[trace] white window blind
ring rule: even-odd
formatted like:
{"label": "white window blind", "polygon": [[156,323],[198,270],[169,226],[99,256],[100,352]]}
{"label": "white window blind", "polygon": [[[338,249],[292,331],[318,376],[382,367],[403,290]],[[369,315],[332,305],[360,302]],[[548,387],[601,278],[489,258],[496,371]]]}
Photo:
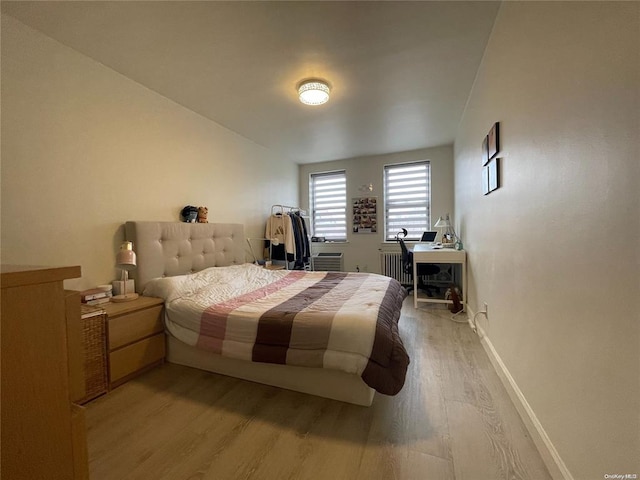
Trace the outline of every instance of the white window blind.
{"label": "white window blind", "polygon": [[385,236],[385,240],[395,240],[396,234],[404,228],[408,231],[407,240],[419,240],[423,232],[430,230],[430,165],[428,161],[384,166]]}
{"label": "white window blind", "polygon": [[345,171],[336,171],[327,173],[311,174],[310,179],[310,202],[312,209],[313,231],[313,235],[323,237],[327,240],[340,241],[346,241],[347,236],[346,221],[346,175]]}

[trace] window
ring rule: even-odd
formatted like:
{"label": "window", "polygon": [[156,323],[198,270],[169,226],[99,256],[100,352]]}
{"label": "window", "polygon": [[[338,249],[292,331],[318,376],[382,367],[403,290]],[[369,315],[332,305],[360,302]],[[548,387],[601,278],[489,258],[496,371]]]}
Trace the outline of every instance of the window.
{"label": "window", "polygon": [[395,240],[396,234],[404,228],[408,231],[407,240],[419,240],[423,232],[430,230],[430,165],[428,161],[384,166],[385,236],[386,241]]}
{"label": "window", "polygon": [[313,231],[313,235],[323,237],[327,240],[338,241],[346,241],[346,175],[345,171],[332,172],[317,174],[311,174],[310,179],[310,203],[312,211]]}

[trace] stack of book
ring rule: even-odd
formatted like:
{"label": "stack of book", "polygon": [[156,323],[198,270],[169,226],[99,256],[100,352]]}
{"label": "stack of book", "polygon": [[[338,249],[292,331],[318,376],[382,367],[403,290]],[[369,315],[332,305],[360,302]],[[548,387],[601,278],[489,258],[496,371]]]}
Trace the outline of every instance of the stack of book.
{"label": "stack of book", "polygon": [[98,305],[110,302],[112,295],[112,291],[101,288],[92,288],[94,289],[85,290],[80,293],[82,303],[89,305]]}

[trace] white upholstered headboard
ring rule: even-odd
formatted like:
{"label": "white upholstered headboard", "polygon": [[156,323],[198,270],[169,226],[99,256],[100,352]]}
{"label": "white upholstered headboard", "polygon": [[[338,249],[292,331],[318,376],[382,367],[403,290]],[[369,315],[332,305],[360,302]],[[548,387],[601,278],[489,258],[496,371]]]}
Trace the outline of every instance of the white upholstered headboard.
{"label": "white upholstered headboard", "polygon": [[129,221],[125,225],[127,241],[132,241],[137,258],[137,266],[131,273],[136,282],[136,291],[142,292],[147,282],[154,278],[187,274],[215,266],[225,266],[246,263],[244,229],[242,224]]}

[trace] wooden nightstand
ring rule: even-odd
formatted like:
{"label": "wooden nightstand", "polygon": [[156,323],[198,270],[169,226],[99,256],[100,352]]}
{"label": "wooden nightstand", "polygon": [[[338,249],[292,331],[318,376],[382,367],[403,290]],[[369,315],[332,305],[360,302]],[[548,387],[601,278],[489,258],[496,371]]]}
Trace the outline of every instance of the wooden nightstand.
{"label": "wooden nightstand", "polygon": [[107,346],[109,370],[109,385],[113,388],[124,383],[139,374],[163,362],[165,357],[165,340],[163,316],[163,300],[159,298],[141,296],[134,301],[120,303],[110,303],[102,305],[107,315]]}

